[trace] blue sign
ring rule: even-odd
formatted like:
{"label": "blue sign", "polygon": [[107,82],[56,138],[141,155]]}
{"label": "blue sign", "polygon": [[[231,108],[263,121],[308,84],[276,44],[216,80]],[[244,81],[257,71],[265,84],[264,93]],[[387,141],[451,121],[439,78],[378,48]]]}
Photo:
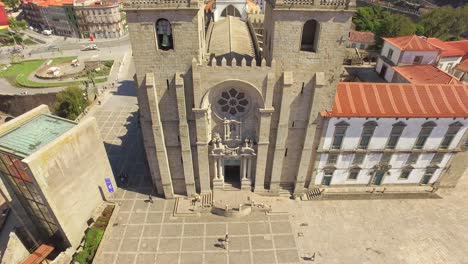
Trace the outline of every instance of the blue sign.
{"label": "blue sign", "polygon": [[113,186],[110,178],[105,178],[106,185],[109,193],[113,193],[114,192],[114,188]]}

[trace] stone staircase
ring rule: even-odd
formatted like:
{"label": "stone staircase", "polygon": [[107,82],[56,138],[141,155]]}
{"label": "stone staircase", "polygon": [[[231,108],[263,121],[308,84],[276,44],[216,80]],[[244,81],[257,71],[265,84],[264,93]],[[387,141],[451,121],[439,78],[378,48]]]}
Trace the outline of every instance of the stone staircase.
{"label": "stone staircase", "polygon": [[302,195],[302,200],[305,201],[317,199],[321,198],[321,195],[322,193],[319,188],[315,188],[313,189],[307,190],[303,196]]}

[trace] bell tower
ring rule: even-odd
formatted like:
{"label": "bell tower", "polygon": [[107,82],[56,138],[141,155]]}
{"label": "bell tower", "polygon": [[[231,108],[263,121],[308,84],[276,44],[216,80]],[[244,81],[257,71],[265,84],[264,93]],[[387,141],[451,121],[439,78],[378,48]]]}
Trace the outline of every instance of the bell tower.
{"label": "bell tower", "polygon": [[167,198],[172,198],[174,194],[189,195],[195,194],[195,183],[192,156],[192,147],[194,140],[190,138],[189,130],[195,129],[191,110],[193,106],[192,63],[193,59],[201,61],[205,47],[205,39],[203,4],[203,0],[127,0],[124,4],[128,23],[133,57],[136,70],[135,80],[137,85],[137,93],[140,115],[140,124],[142,130],[146,155],[153,182],[158,193],[163,195]]}

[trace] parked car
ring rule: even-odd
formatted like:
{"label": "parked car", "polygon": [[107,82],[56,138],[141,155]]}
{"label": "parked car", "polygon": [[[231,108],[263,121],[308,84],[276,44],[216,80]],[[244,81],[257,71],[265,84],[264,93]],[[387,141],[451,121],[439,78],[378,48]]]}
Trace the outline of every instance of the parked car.
{"label": "parked car", "polygon": [[93,44],[92,44],[90,45],[89,45],[83,48],[82,51],[97,50],[98,50],[98,49],[97,45]]}
{"label": "parked car", "polygon": [[47,49],[50,50],[59,50],[59,47],[58,47],[54,45],[51,45],[47,46]]}
{"label": "parked car", "polygon": [[48,36],[52,35],[52,30],[43,30],[42,33],[43,35],[47,35]]}

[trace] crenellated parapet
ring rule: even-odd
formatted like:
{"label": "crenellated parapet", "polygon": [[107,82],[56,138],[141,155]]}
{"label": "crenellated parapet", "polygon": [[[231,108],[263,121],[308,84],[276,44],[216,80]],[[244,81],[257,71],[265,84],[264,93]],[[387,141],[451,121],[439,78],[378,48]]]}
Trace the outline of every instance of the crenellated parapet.
{"label": "crenellated parapet", "polygon": [[270,5],[275,8],[285,8],[292,9],[290,8],[299,9],[303,8],[306,9],[332,9],[345,10],[355,8],[356,4],[356,0],[269,0]]}
{"label": "crenellated parapet", "polygon": [[126,0],[123,4],[125,10],[132,10],[153,9],[198,9],[204,2],[200,0]]}
{"label": "crenellated parapet", "polygon": [[232,56],[229,54],[222,56],[212,56],[211,60],[209,60],[200,66],[219,67],[244,67],[271,68],[275,68],[275,61],[268,63],[264,58],[260,59],[256,59],[248,56]]}

